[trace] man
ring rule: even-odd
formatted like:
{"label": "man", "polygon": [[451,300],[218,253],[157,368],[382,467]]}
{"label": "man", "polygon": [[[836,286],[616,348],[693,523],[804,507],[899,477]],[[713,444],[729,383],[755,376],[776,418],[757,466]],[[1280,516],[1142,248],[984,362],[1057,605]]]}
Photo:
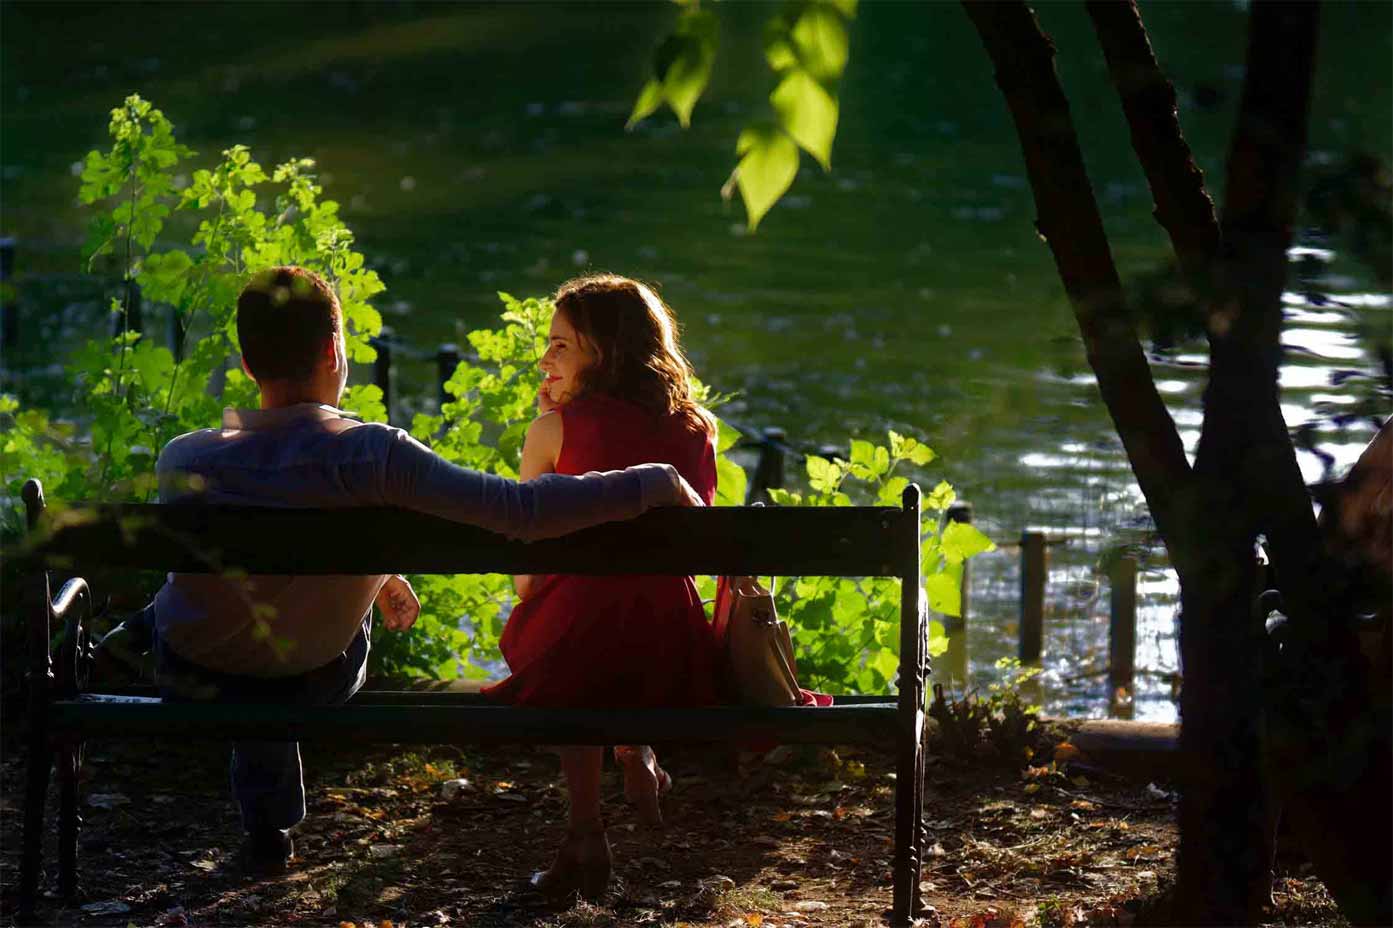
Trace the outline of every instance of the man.
{"label": "man", "polygon": [[[161,501],[306,507],[385,505],[416,509],[525,540],[556,536],[602,522],[632,517],[653,506],[701,504],[672,466],[655,464],[581,477],[549,476],[524,484],[463,469],[444,461],[398,428],[354,421],[338,410],[348,373],[340,308],[331,287],[316,274],[296,267],[279,267],[257,274],[238,297],[236,322],[246,372],[260,387],[260,410],[225,409],[222,427],[178,436],[163,449],[157,465]],[[338,704],[347,700],[363,684],[370,637],[371,606],[376,602],[389,629],[409,629],[421,605],[405,578],[380,576],[225,576],[172,574],[146,614],[154,622],[161,689],[168,699]],[[305,804],[298,744],[291,742],[239,742],[234,745],[231,778],[247,837],[241,853],[244,865],[263,870],[282,869],[294,852],[289,830],[305,817]]]}

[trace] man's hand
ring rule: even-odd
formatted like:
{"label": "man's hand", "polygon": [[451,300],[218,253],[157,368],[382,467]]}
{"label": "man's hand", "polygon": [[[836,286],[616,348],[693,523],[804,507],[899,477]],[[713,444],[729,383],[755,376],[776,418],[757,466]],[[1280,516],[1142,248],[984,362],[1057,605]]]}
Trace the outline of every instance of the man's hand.
{"label": "man's hand", "polygon": [[393,631],[406,631],[412,627],[420,614],[420,602],[408,581],[400,575],[395,575],[388,578],[375,599],[375,603],[382,615],[385,627]]}
{"label": "man's hand", "polygon": [[675,491],[676,499],[672,505],[684,507],[705,507],[705,502],[687,482],[681,475],[677,473],[674,468],[673,475],[675,482]]}

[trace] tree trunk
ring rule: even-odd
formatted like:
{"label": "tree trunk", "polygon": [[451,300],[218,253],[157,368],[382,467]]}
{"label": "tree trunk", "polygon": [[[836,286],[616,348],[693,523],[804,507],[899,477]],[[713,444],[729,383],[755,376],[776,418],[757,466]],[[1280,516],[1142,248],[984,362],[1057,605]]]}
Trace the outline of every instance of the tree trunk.
{"label": "tree trunk", "polygon": [[[1224,223],[1219,226],[1175,116],[1174,91],[1161,75],[1134,4],[1091,3],[1089,7],[1156,201],[1156,217],[1170,235],[1186,278],[1208,301],[1212,370],[1205,397],[1206,417],[1194,471],[1190,469],[1124,310],[1124,299],[1053,62],[1054,49],[1023,2],[963,2],[987,50],[1018,131],[1038,211],[1037,227],[1051,248],[1101,390],[1147,502],[1182,581],[1183,747],[1201,774],[1188,780],[1182,805],[1178,919],[1197,924],[1256,922],[1270,887],[1267,793],[1261,763],[1265,750],[1261,616],[1254,615],[1254,543],[1265,534],[1303,645],[1287,649],[1305,678],[1320,685],[1320,718],[1280,716],[1287,761],[1333,724],[1354,734],[1327,746],[1369,745],[1370,714],[1350,682],[1348,598],[1334,589],[1278,400],[1282,292],[1304,147],[1317,15],[1313,3],[1254,4],[1245,91],[1230,156]],[[1320,809],[1348,811],[1349,788],[1379,780],[1376,761],[1336,781],[1327,762],[1300,796]],[[1328,828],[1322,875],[1349,914],[1377,909],[1361,904],[1351,868],[1364,873]],[[1310,692],[1287,678],[1284,693]],[[1387,886],[1387,871],[1370,885]]]}

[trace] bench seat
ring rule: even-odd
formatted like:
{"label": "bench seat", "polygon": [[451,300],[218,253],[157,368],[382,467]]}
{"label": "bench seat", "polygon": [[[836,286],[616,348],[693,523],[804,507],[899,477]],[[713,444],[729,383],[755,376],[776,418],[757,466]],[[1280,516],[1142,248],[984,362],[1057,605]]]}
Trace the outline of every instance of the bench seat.
{"label": "bench seat", "polygon": [[899,722],[894,702],[841,705],[817,709],[748,707],[744,706],[646,709],[552,709],[504,706],[476,701],[450,700],[424,701],[418,693],[361,693],[345,706],[164,702],[152,697],[88,694],[51,703],[49,722],[52,734],[91,738],[133,738],[166,737],[217,739],[380,741],[398,743],[469,744],[593,744],[749,742],[772,739],[786,743],[884,744],[894,739]]}

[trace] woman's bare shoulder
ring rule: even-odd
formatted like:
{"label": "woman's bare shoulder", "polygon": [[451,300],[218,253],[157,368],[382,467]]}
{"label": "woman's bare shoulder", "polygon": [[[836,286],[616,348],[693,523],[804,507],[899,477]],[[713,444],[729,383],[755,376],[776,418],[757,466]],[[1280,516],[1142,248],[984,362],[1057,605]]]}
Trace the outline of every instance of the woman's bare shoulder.
{"label": "woman's bare shoulder", "polygon": [[529,426],[526,433],[526,443],[538,442],[548,444],[554,441],[559,446],[563,431],[563,420],[559,410],[551,410],[538,416]]}

